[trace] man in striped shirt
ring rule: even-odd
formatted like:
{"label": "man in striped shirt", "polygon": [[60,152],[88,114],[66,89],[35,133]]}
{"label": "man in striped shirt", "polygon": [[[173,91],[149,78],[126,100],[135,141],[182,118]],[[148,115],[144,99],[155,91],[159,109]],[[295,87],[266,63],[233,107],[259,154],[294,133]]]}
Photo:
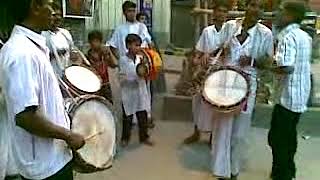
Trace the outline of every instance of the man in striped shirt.
{"label": "man in striped shirt", "polygon": [[303,2],[287,1],[282,4],[279,16],[279,26],[282,29],[278,36],[278,42],[275,59],[277,64],[277,67],[273,69],[276,75],[279,85],[278,94],[278,101],[273,110],[271,126],[269,133],[268,141],[272,149],[273,158],[272,177],[273,180],[291,180],[295,178],[296,170],[294,159],[297,147],[297,127],[301,114],[307,110],[307,104],[311,87],[310,70],[310,66],[312,46],[312,39],[307,33],[300,29],[300,24],[304,17],[305,11],[305,5]]}

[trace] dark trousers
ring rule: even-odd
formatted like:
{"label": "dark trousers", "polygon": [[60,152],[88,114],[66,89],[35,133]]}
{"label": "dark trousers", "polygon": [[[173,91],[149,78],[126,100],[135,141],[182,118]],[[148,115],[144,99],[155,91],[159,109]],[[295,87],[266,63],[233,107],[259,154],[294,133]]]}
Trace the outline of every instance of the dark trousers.
{"label": "dark trousers", "polygon": [[272,176],[273,180],[292,180],[292,178],[295,178],[296,172],[296,168],[294,160],[297,148],[297,126],[301,114],[293,112],[285,108],[280,105],[276,105],[273,110],[271,124],[271,128],[268,135],[268,143],[272,150],[273,160],[272,172]]}
{"label": "dark trousers", "polygon": [[[140,142],[144,142],[145,141],[149,138],[148,131],[148,122],[147,124],[148,119],[147,115],[147,111],[139,111],[141,112],[137,112],[136,115],[138,121],[139,133],[139,138]],[[133,115],[126,116],[124,112],[122,137],[122,141],[126,141],[128,142],[130,141],[132,126]]]}
{"label": "dark trousers", "polygon": [[[43,180],[73,180],[73,171],[72,164],[70,161],[67,165],[55,174],[52,176],[45,179]],[[23,178],[22,176],[22,180],[28,180],[30,179]]]}

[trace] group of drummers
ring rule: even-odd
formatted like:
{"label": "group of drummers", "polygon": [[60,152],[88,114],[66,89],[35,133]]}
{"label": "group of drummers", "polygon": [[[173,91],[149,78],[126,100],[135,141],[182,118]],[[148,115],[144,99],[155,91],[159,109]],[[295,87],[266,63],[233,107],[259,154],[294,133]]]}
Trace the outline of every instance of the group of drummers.
{"label": "group of drummers", "polygon": [[294,160],[297,147],[297,124],[302,113],[306,111],[311,84],[310,79],[310,66],[312,46],[312,39],[307,33],[300,29],[300,25],[305,13],[305,5],[303,1],[286,1],[282,3],[279,13],[273,23],[277,28],[272,30],[258,21],[263,13],[263,0],[248,0],[246,13],[244,18],[233,20],[225,21],[228,11],[228,2],[219,0],[215,2],[213,17],[213,25],[206,27],[196,45],[193,60],[193,65],[201,67],[201,71],[193,77],[195,88],[192,103],[194,125],[194,133],[183,141],[187,144],[197,142],[200,138],[202,132],[210,133],[211,157],[211,172],[218,179],[225,180],[229,179],[236,180],[247,161],[247,150],[250,145],[249,135],[252,117],[256,100],[257,82],[260,72],[268,72],[270,76],[274,76],[276,83],[275,95],[277,102],[272,112],[271,128],[268,135],[268,143],[271,148],[273,157],[272,171],[270,177],[274,180],[291,180],[296,178],[296,168]]}
{"label": "group of drummers", "polygon": [[[110,168],[116,152],[116,146],[118,139],[116,131],[122,130],[121,139],[121,144],[124,148],[129,144],[133,122],[136,121],[139,128],[139,137],[140,143],[150,146],[154,145],[147,130],[154,126],[151,120],[151,80],[155,79],[161,67],[161,59],[155,48],[148,30],[144,22],[143,13],[136,14],[137,5],[130,1],[125,1],[122,6],[126,22],[115,29],[110,40],[103,44],[103,34],[99,31],[95,30],[87,34],[90,48],[85,55],[75,46],[70,32],[62,27],[62,11],[60,2],[50,0],[26,0],[22,1],[9,3],[19,3],[20,9],[15,11],[16,24],[13,29],[10,37],[0,50],[1,68],[1,83],[3,99],[1,115],[3,128],[0,141],[1,145],[0,179],[10,179],[12,174],[19,174],[22,179],[48,179],[67,180],[73,179],[73,170],[85,173],[100,171]],[[116,127],[121,123],[123,127]]]}
{"label": "group of drummers", "polygon": [[[116,121],[122,120],[121,146],[125,147],[129,144],[133,122],[136,118],[139,129],[139,141],[148,146],[155,145],[149,135],[148,130],[151,114],[151,74],[158,71],[159,62],[147,60],[155,53],[149,51],[155,46],[146,26],[136,20],[136,4],[130,1],[123,2],[122,8],[126,21],[115,30],[110,40],[103,46],[103,34],[98,31],[91,31],[88,36],[90,50],[84,55],[74,46],[71,34],[62,27],[62,15],[61,6],[52,0],[19,0],[19,11],[15,11],[16,24],[9,39],[3,46],[0,52],[0,83],[5,101],[1,115],[7,120],[2,122],[6,130],[1,132],[10,134],[7,139],[0,138],[1,145],[6,144],[0,165],[0,179],[3,172],[5,179],[10,179],[9,175],[17,173],[24,179],[73,180],[73,169],[83,172],[93,172],[109,168],[115,152],[116,135],[115,128]],[[193,95],[193,107],[194,133],[183,142],[187,144],[199,141],[201,132],[211,132],[211,173],[219,179],[237,179],[246,161],[246,148],[250,143],[248,138],[255,102],[259,70],[267,70],[277,78],[278,86],[278,102],[273,111],[271,126],[268,137],[269,144],[272,150],[273,160],[271,178],[275,180],[293,180],[297,174],[294,159],[297,147],[297,126],[301,114],[305,112],[311,84],[310,77],[311,37],[298,27],[305,15],[305,4],[299,1],[286,1],[282,4],[279,17],[276,23],[280,30],[276,37],[269,28],[258,21],[263,13],[263,0],[248,0],[245,18],[226,21],[229,4],[224,0],[215,0],[213,25],[205,28],[196,47],[194,65],[203,67],[205,77],[198,92]],[[10,172],[11,165],[15,167],[15,173]],[[98,141],[103,144],[101,148],[97,148]],[[10,3],[18,3],[16,0]]]}

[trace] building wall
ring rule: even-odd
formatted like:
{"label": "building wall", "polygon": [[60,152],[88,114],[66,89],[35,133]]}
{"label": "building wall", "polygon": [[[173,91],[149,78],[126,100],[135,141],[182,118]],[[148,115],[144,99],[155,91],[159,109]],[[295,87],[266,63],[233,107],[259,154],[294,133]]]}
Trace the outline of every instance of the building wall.
{"label": "building wall", "polygon": [[[106,40],[109,39],[114,29],[120,24],[124,23],[125,19],[122,12],[122,4],[127,0],[96,0],[97,4],[96,5],[96,14],[94,18],[85,20],[86,33],[93,29],[97,29],[101,30],[105,34]],[[170,0],[153,0],[154,5],[153,14],[153,29],[154,35],[160,45],[169,43],[170,39],[170,31],[171,11]],[[130,0],[138,4],[139,4],[139,0]]]}

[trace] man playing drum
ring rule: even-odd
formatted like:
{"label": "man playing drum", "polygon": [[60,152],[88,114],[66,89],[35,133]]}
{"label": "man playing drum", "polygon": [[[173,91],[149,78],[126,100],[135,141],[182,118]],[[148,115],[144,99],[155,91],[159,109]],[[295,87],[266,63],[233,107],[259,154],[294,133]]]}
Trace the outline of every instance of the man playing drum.
{"label": "man playing drum", "polygon": [[[220,1],[215,1],[213,21],[214,21],[214,25],[209,26],[204,29],[198,42],[196,46],[196,51],[194,63],[203,67],[200,68],[204,68],[204,66],[207,66],[210,56],[214,55],[217,51],[222,45],[227,34],[226,35],[228,27],[224,24],[225,22],[228,10],[228,2],[223,0],[218,0]],[[184,140],[184,144],[189,144],[198,141],[200,138],[200,131],[205,132],[212,132],[212,107],[207,103],[202,100],[200,92],[193,97],[192,102],[193,120],[195,125],[194,129],[194,133],[189,137]]]}
{"label": "man playing drum", "polygon": [[56,74],[60,77],[62,77],[65,69],[66,68],[72,64],[70,60],[71,56],[71,52],[72,48],[74,45],[72,37],[69,31],[65,29],[61,28],[63,19],[62,16],[62,9],[59,3],[58,2],[54,2],[53,6],[54,12],[50,27],[50,30],[42,32],[42,34],[46,39],[46,43],[50,51],[50,61],[53,67]]}
{"label": "man playing drum", "polygon": [[221,179],[236,179],[240,172],[242,161],[243,152],[246,144],[246,138],[250,131],[250,127],[255,101],[257,85],[257,67],[262,67],[270,62],[268,58],[272,57],[273,53],[273,39],[271,30],[258,22],[259,18],[262,14],[262,0],[247,0],[247,9],[242,24],[235,20],[228,21],[227,24],[231,25],[229,30],[229,48],[230,50],[226,65],[237,67],[240,70],[248,74],[250,83],[250,93],[248,98],[243,105],[240,113],[238,112],[227,113],[220,111],[215,111],[214,118],[212,148],[212,159],[211,168],[213,175]]}
{"label": "man playing drum", "polygon": [[83,137],[70,131],[70,122],[63,103],[63,98],[60,90],[59,85],[49,60],[49,54],[45,39],[41,34],[41,31],[49,30],[50,20],[53,13],[51,5],[53,0],[10,0],[9,7],[16,7],[8,12],[15,12],[11,16],[17,17],[16,21],[19,25],[15,26],[9,39],[0,51],[0,69],[1,85],[6,102],[7,110],[6,112],[9,122],[13,124],[7,129],[12,132],[12,148],[13,156],[18,172],[22,177],[22,179],[34,179],[73,180],[73,175],[71,162],[72,156],[70,148],[76,150],[82,147],[85,143]]}

